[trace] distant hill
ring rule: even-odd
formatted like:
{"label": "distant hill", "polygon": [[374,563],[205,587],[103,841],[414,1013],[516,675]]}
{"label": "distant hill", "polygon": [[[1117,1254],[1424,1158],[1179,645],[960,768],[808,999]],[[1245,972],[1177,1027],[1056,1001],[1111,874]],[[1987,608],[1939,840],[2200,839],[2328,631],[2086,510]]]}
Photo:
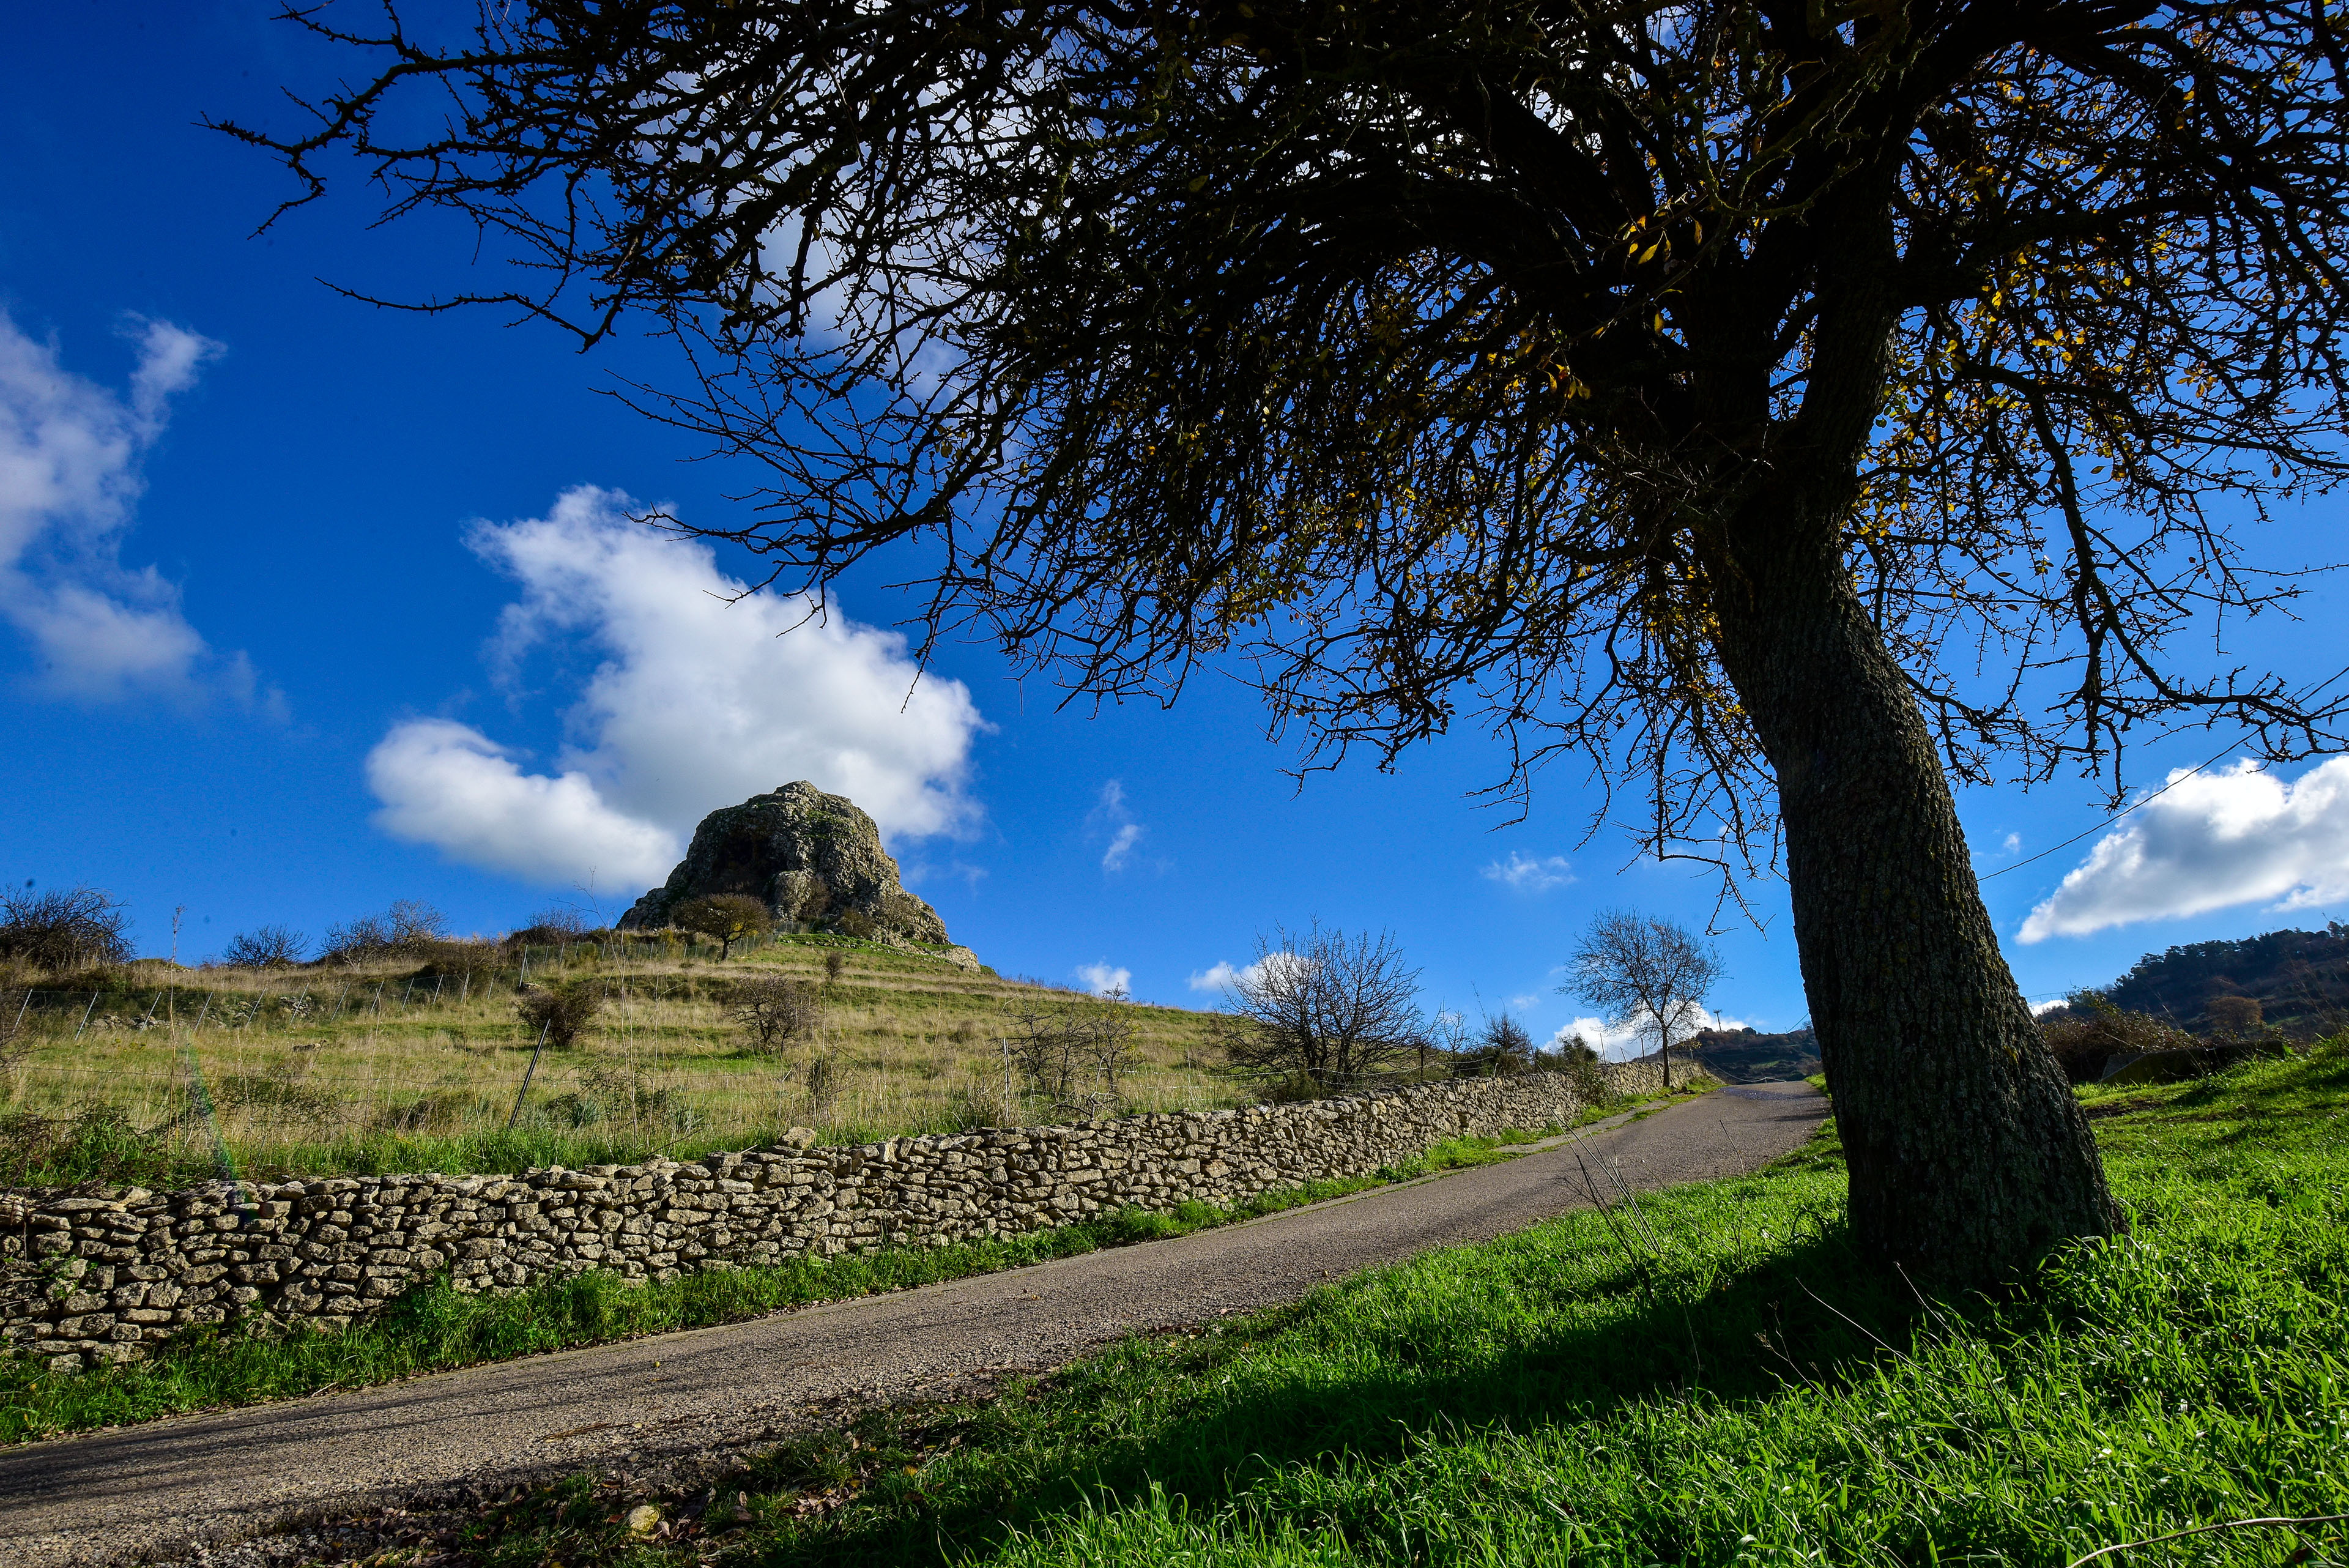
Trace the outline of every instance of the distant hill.
{"label": "distant hill", "polygon": [[1731,1084],[1800,1079],[1823,1071],[1815,1033],[1807,1027],[1785,1033],[1762,1033],[1751,1029],[1700,1032],[1692,1042],[1697,1061],[1710,1075]]}
{"label": "distant hill", "polygon": [[2158,954],[2147,954],[2105,992],[2115,1006],[2151,1015],[2199,1033],[2211,1032],[2210,1002],[2218,997],[2246,997],[2260,1002],[2263,1023],[2296,1035],[2311,1036],[2338,1028],[2349,1016],[2349,926],[2332,921],[2323,931],[2284,929],[2237,940],[2220,940],[2174,946]]}

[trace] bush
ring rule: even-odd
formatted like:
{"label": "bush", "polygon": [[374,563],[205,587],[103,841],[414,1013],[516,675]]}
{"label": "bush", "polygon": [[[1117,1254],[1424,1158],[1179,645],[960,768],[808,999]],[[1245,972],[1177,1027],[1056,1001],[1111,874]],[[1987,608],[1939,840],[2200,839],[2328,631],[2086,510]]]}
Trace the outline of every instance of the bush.
{"label": "bush", "polygon": [[376,959],[422,956],[436,944],[449,940],[447,917],[422,900],[404,899],[394,902],[383,914],[361,916],[347,923],[329,928],[319,961],[349,963]]}
{"label": "bush", "polygon": [[824,968],[827,983],[839,981],[844,971],[845,955],[836,950],[825,954]]}
{"label": "bush", "polygon": [[879,934],[879,928],[876,922],[863,910],[852,908],[843,911],[836,923],[842,931],[854,938],[869,940]]}
{"label": "bush", "polygon": [[554,906],[533,914],[528,924],[511,932],[506,940],[509,943],[530,946],[561,946],[585,940],[590,932],[587,921],[577,910],[565,906]]}
{"label": "bush", "polygon": [[467,980],[494,969],[501,956],[498,943],[480,939],[448,939],[425,944],[416,955],[423,960],[424,966],[419,974]]}
{"label": "bush", "polygon": [[128,936],[128,909],[102,890],[78,886],[71,890],[34,891],[26,888],[0,891],[0,958],[17,960],[51,971],[127,963],[134,954]]}
{"label": "bush", "polygon": [[1456,1077],[1488,1077],[1518,1075],[1531,1070],[1535,1064],[1535,1044],[1528,1032],[1506,1012],[1486,1021],[1475,1044],[1453,1055],[1453,1075]]}
{"label": "bush", "polygon": [[736,988],[730,1015],[750,1037],[755,1049],[771,1054],[778,1052],[793,1040],[812,1035],[822,1023],[818,988],[809,981],[775,976],[747,981]]}
{"label": "bush", "polygon": [[731,943],[759,935],[772,928],[772,917],[764,901],[747,894],[716,894],[682,901],[672,909],[670,919],[677,927],[722,940],[721,960],[730,955]]}
{"label": "bush", "polygon": [[2118,1009],[2100,992],[2084,989],[2068,998],[2065,1006],[2041,1016],[2042,1035],[2072,1084],[2091,1083],[2102,1077],[2114,1056],[2132,1056],[2164,1051],[2193,1048],[2198,1043],[2191,1034],[2143,1013]]}
{"label": "bush", "polygon": [[518,997],[515,1003],[518,1017],[535,1039],[543,1035],[545,1044],[565,1050],[575,1044],[578,1036],[605,1002],[601,987],[584,984],[532,987]]}
{"label": "bush", "polygon": [[269,925],[235,936],[223,951],[221,961],[228,966],[255,969],[288,969],[301,962],[307,945],[307,937],[282,926]]}

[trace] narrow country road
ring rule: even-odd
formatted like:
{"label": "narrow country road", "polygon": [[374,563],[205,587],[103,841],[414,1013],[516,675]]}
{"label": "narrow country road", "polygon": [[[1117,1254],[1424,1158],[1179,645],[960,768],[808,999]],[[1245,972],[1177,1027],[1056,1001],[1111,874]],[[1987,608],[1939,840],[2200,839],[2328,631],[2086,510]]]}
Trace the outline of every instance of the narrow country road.
{"label": "narrow country road", "polygon": [[1579,1162],[1602,1154],[1642,1189],[1751,1171],[1803,1143],[1827,1112],[1824,1097],[1801,1082],[1730,1086],[1643,1118],[1585,1132],[1575,1146],[1180,1238],[712,1328],[435,1375],[388,1386],[165,1421],[0,1450],[0,1562],[24,1568],[104,1563],[265,1532],[277,1519],[452,1487],[493,1488],[527,1476],[590,1466],[638,1472],[719,1452],[805,1424],[810,1405],[946,1396],[1007,1371],[1045,1371],[1130,1332],[1191,1324],[1294,1300],[1319,1283],[1441,1246],[1486,1240],[1588,1203]]}

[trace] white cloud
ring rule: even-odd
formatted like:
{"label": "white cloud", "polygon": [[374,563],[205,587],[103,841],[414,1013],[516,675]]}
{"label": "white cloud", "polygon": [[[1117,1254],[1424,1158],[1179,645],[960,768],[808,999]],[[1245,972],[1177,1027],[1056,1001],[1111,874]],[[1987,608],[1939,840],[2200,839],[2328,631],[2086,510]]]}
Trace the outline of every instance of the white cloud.
{"label": "white cloud", "polygon": [[1525,993],[1507,998],[1507,1007],[1516,1012],[1526,1012],[1537,1007],[1545,999],[1538,993]]}
{"label": "white cloud", "polygon": [[[571,737],[548,773],[526,773],[488,736],[440,720],[397,724],[369,758],[369,778],[385,807],[376,820],[397,836],[435,845],[457,859],[541,881],[656,882],[707,812],[801,778],[856,801],[892,838],[966,831],[978,812],[963,789],[971,740],[985,726],[964,685],[918,672],[900,635],[812,614],[806,600],[755,592],[719,571],[711,549],[628,520],[635,503],[616,493],[582,486],[563,493],[548,517],[472,527],[473,549],[521,582],[522,597],[503,612],[492,656],[511,686],[530,650],[555,640],[592,648],[603,657],[565,720]],[[521,820],[535,811],[559,817],[563,829],[542,831]]]}
{"label": "white cloud", "polygon": [[201,363],[220,352],[220,345],[169,322],[130,322],[139,352],[126,396],[66,370],[54,345],[35,342],[0,312],[0,612],[30,642],[43,665],[38,685],[52,694],[84,701],[116,701],[144,691],[191,698],[212,690],[249,701],[254,693],[252,671],[243,654],[217,658],[181,612],[180,590],[150,566],[130,569],[120,563],[120,546],[144,488],[142,460],[166,429],[170,400],[193,385]]}
{"label": "white cloud", "polygon": [[2011,832],[2004,836],[2001,847],[2001,854],[2011,856],[2019,852],[2022,845],[2019,834]]}
{"label": "white cloud", "polygon": [[1074,973],[1094,995],[1099,996],[1113,993],[1131,994],[1131,970],[1124,967],[1112,967],[1104,962],[1078,967]]}
{"label": "white cloud", "polygon": [[1202,992],[1228,992],[1242,985],[1254,984],[1269,968],[1278,971],[1283,966],[1305,962],[1290,951],[1275,951],[1245,967],[1236,968],[1227,961],[1219,961],[1204,971],[1193,973],[1186,981],[1190,990]]}
{"label": "white cloud", "polygon": [[2287,909],[2349,898],[2349,758],[2334,758],[2287,783],[2251,761],[2213,772],[2173,771],[2166,792],[2137,810],[2120,829],[2105,836],[2049,898],[2032,910],[2019,931],[2022,941],[2032,944],[2054,936],[2077,936],[2131,922],[2188,916],[2241,903],[2275,900]]}
{"label": "white cloud", "polygon": [[[1605,1059],[1624,1061],[1653,1051],[1655,1035],[1651,1020],[1644,1013],[1619,1025],[1596,1016],[1579,1016],[1558,1027],[1548,1043],[1550,1049],[1563,1044],[1578,1033]],[[1695,1026],[1699,1030],[1735,1031],[1748,1027],[1764,1028],[1759,1021],[1700,1010]]]}
{"label": "white cloud", "polygon": [[1495,861],[1485,866],[1480,873],[1485,878],[1500,883],[1516,891],[1530,893],[1543,892],[1574,882],[1569,862],[1564,857],[1529,857],[1513,849],[1506,861]]}
{"label": "white cloud", "polygon": [[2033,1016],[2043,1015],[2056,1009],[2064,1007],[2069,1004],[2064,997],[2055,997],[2031,1002],[2029,1006]]}
{"label": "white cloud", "polygon": [[1135,848],[1146,834],[1146,828],[1133,818],[1121,781],[1112,778],[1104,784],[1095,806],[1087,818],[1089,833],[1108,833],[1108,841],[1100,863],[1104,873],[1114,873],[1126,869]]}
{"label": "white cloud", "polygon": [[370,753],[367,766],[369,785],[384,806],[375,820],[395,837],[438,846],[456,859],[538,882],[561,884],[587,873],[624,887],[660,882],[681,854],[678,835],[612,809],[585,774],[574,770],[554,777],[525,774],[503,750],[473,728],[449,720],[420,720],[399,724]]}

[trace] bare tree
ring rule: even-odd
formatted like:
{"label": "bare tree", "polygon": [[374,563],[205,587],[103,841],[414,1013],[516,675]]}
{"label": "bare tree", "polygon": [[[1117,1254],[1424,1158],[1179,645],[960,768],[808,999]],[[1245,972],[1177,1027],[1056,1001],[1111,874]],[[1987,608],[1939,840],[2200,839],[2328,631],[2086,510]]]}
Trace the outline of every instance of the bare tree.
{"label": "bare tree", "polygon": [[1608,1010],[1612,1023],[1633,1025],[1655,1039],[1667,1088],[1671,1085],[1671,1048],[1673,1043],[1695,1033],[1703,1015],[1702,1000],[1723,972],[1717,950],[1701,936],[1665,918],[1612,909],[1596,918],[1568,962],[1573,979],[1559,989]]}
{"label": "bare tree", "polygon": [[1265,1084],[1293,1082],[1322,1096],[1367,1084],[1413,1058],[1427,1031],[1417,1000],[1419,971],[1408,967],[1391,932],[1350,934],[1315,923],[1300,933],[1279,927],[1256,940],[1254,961],[1226,981],[1227,1016],[1222,1041],[1232,1070]]}
{"label": "bare tree", "polygon": [[680,339],[687,380],[639,401],[767,474],[752,511],[698,526],[764,555],[782,587],[823,589],[873,554],[926,544],[930,637],[971,623],[1094,694],[1172,693],[1205,659],[1247,674],[1330,755],[1400,747],[1480,722],[1509,746],[1511,791],[1543,757],[1571,753],[1642,788],[1650,846],[1722,861],[1783,847],[1804,974],[1849,1158],[1853,1230],[1866,1252],[1976,1277],[2119,1221],[2087,1124],[2033,1023],[1982,903],[1948,780],[2095,769],[2119,796],[2121,741],[2173,724],[2244,725],[2271,759],[2338,747],[2349,696],[2328,682],[2168,653],[2291,600],[2300,562],[2252,558],[2259,524],[2341,482],[2349,385],[2349,57],[2325,0],[1901,0],[1845,5],[1514,0],[1452,8],[1294,0],[972,7],[900,0],[686,5],[537,0],[480,8],[475,36],[445,41],[305,5],[288,13],[350,57],[343,79],[294,130],[224,128],[285,160],[307,201],[348,152],[403,213],[459,216],[520,265],[476,293],[597,341],[644,318]]}

